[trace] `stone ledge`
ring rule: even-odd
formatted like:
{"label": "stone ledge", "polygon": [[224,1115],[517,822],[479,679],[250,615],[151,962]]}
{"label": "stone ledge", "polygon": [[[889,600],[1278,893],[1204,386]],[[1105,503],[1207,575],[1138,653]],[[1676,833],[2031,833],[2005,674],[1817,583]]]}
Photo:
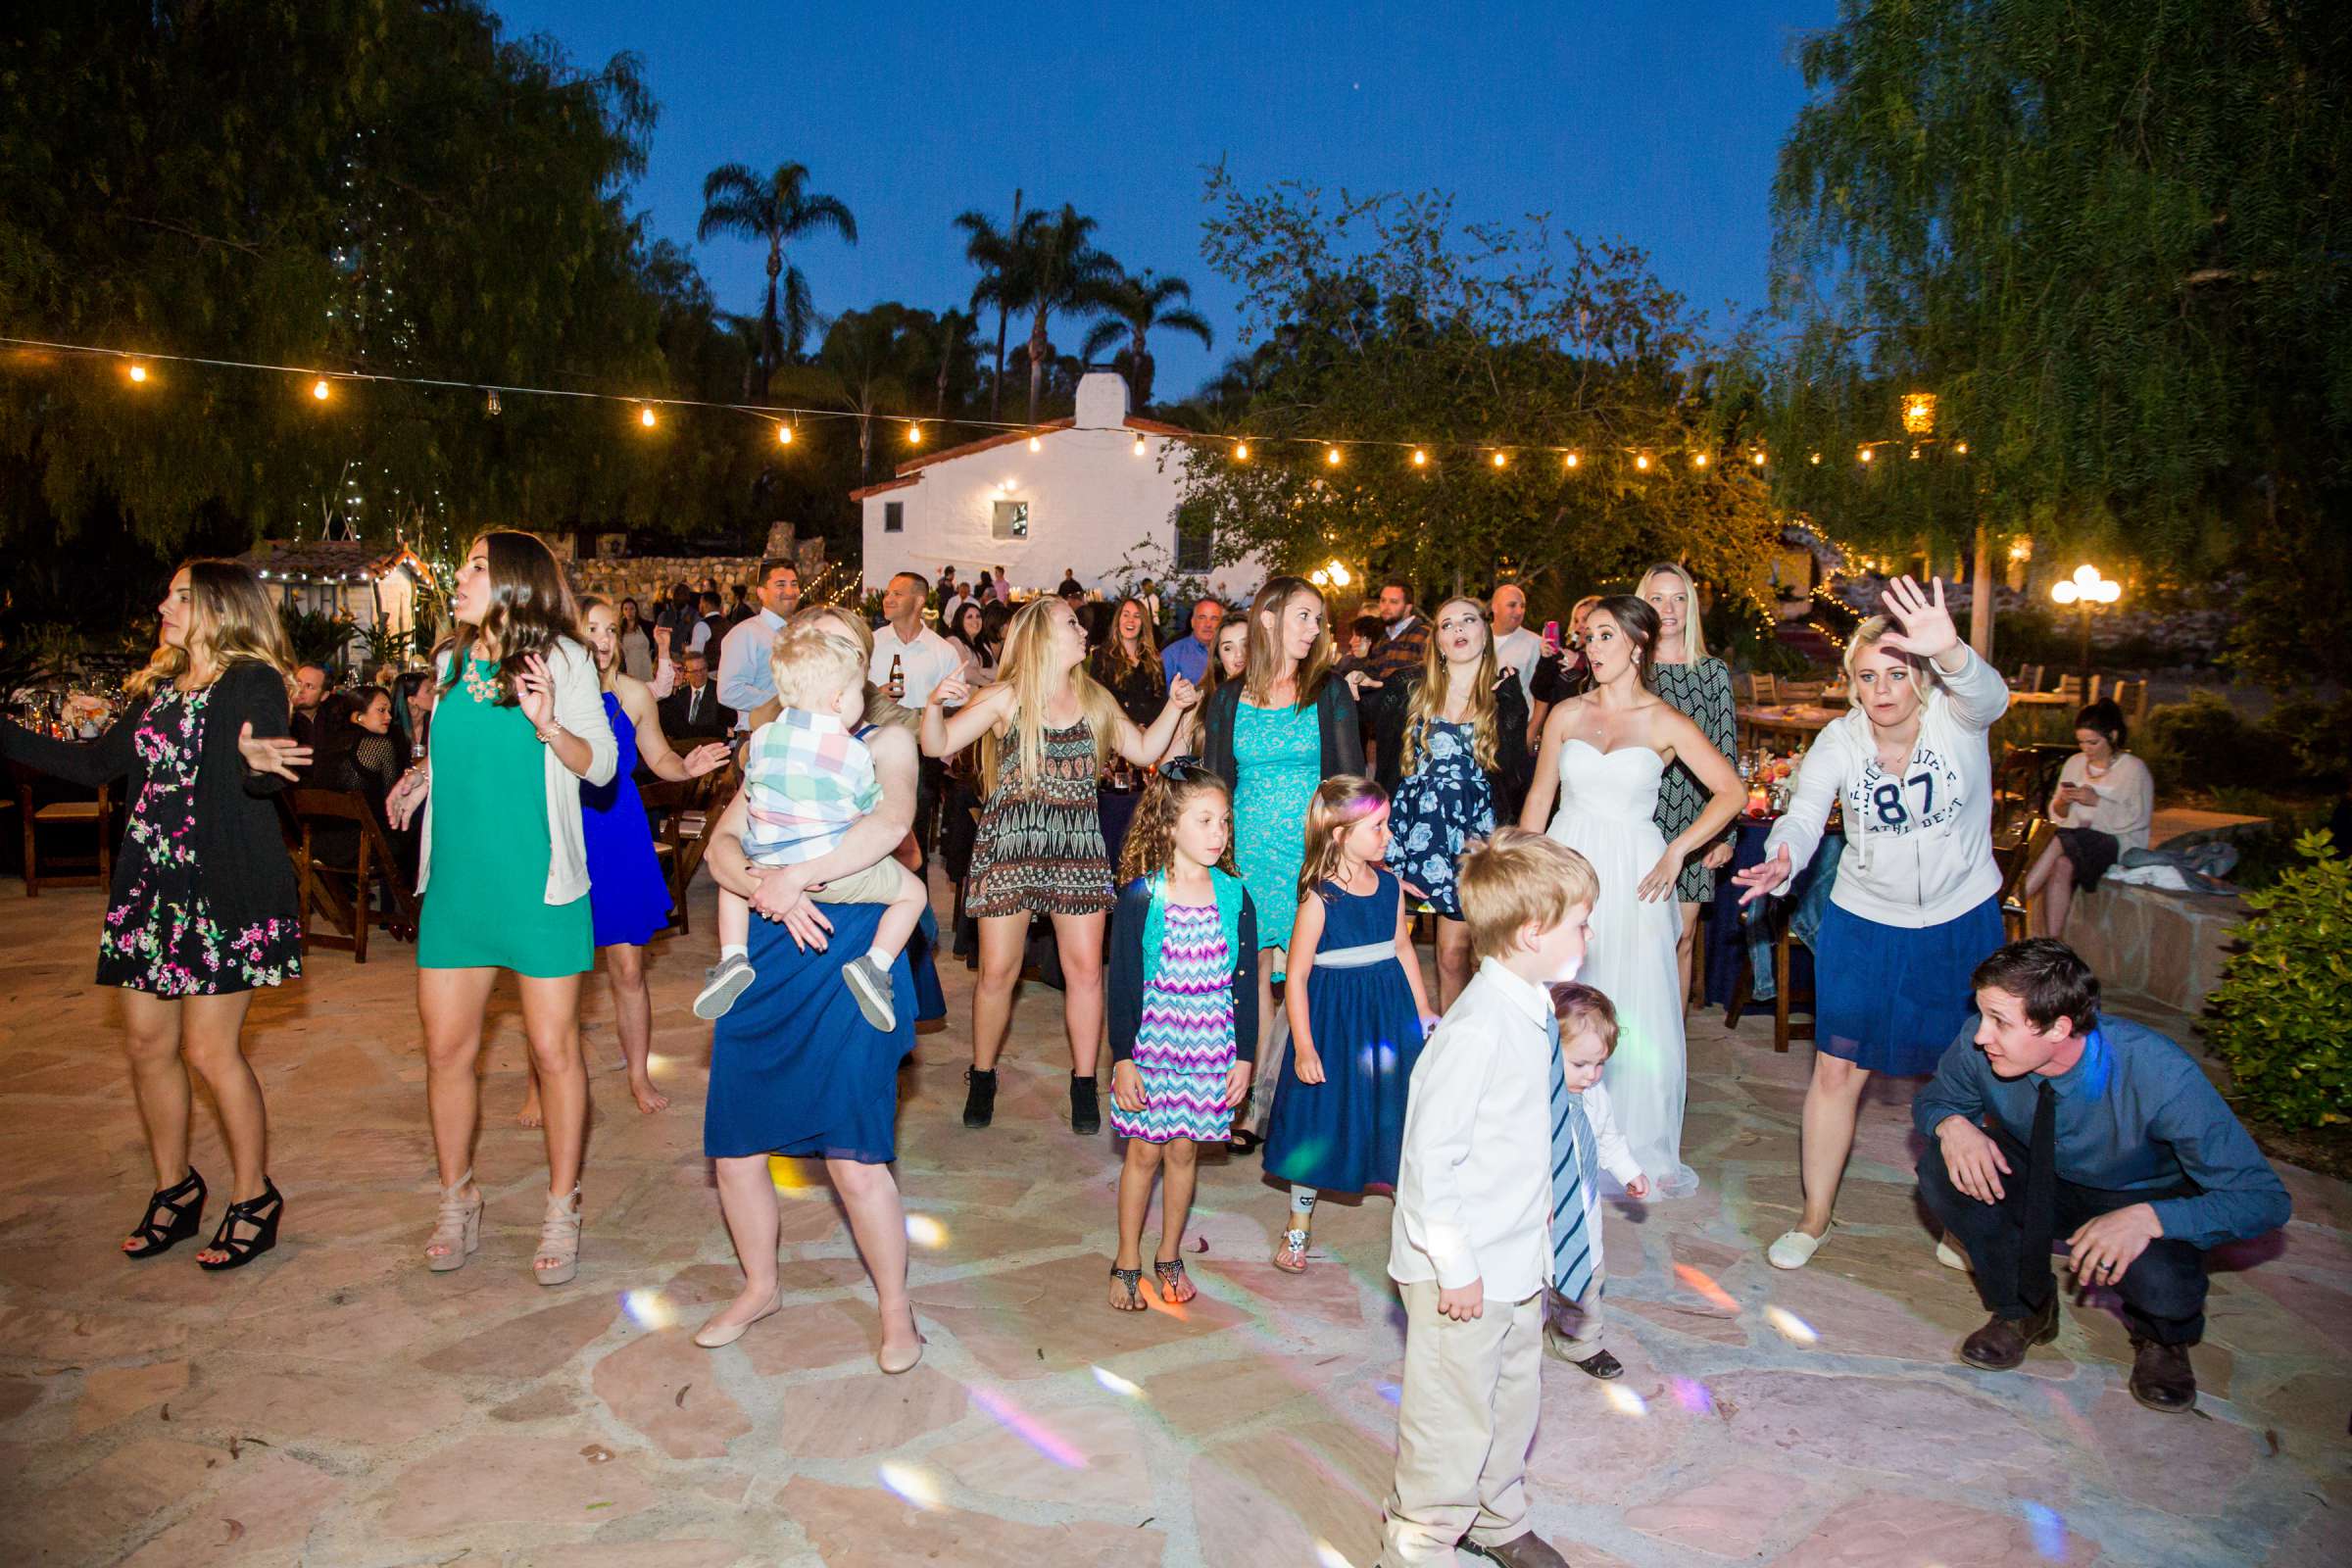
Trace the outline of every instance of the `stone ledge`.
{"label": "stone ledge", "polygon": [[2138,996],[2191,1015],[2202,1013],[2207,996],[2218,985],[2230,949],[2230,931],[2246,918],[2247,908],[2237,897],[2172,893],[2156,889],[2104,882],[2097,890],[2076,896],[2063,936],[2100,978],[2103,991]]}

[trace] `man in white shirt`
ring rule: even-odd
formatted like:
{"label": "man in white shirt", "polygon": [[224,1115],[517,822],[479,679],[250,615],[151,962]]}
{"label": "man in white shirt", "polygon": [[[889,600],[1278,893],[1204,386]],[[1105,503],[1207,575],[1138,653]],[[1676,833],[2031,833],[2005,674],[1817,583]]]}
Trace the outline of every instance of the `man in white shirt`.
{"label": "man in white shirt", "polygon": [[760,612],[731,628],[721,641],[717,682],[719,702],[737,714],[737,732],[748,732],[754,711],[777,698],[769,660],[775,637],[799,607],[802,589],[796,564],[779,557],[762,562],[757,589],[762,605]]}
{"label": "man in white shirt", "polygon": [[[940,682],[963,671],[963,658],[958,649],[923,620],[931,589],[919,574],[905,571],[890,578],[883,595],[884,624],[876,630],[868,679],[906,709],[919,713]],[[921,758],[914,830],[926,857],[933,844],[939,805],[947,779],[944,760]]]}
{"label": "man in white shirt", "polygon": [[1525,626],[1527,600],[1524,591],[1513,583],[1498,586],[1492,597],[1493,641],[1497,662],[1512,670],[1519,678],[1523,695],[1533,712],[1533,671],[1544,651],[1541,638]]}

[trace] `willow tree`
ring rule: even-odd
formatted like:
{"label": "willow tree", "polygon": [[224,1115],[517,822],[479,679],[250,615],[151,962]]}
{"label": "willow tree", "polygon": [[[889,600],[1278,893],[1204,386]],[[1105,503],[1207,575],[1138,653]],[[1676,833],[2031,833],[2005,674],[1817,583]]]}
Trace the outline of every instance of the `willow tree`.
{"label": "willow tree", "polygon": [[1556,231],[1541,219],[1514,225],[1458,222],[1442,194],[1333,198],[1298,184],[1245,192],[1220,170],[1210,174],[1204,258],[1240,289],[1246,358],[1217,382],[1217,402],[1198,418],[1226,438],[1188,444],[1188,523],[1211,527],[1220,563],[1254,555],[1280,570],[1339,562],[1406,575],[1431,592],[1481,588],[1507,574],[1571,596],[1662,557],[1685,559],[1698,575],[1725,582],[1750,576],[1773,532],[1763,486],[1724,458],[1710,413],[1717,384],[1703,319],[1657,280],[1640,250]]}
{"label": "willow tree", "polygon": [[[2250,574],[2239,652],[2268,678],[2352,675],[2352,551],[2344,464],[2352,421],[2352,14],[2329,0],[1909,0],[1896,4],[1842,0],[1838,24],[1804,41],[1798,55],[1811,96],[1783,148],[1776,187],[1775,303],[1797,330],[1774,364],[1769,435],[1782,494],[1846,535],[1886,544],[1983,530],[2121,553],[2172,569],[2239,566]],[[1897,397],[1914,387],[1936,394],[1939,438],[1921,461],[1855,462],[1860,443],[1899,435]]]}

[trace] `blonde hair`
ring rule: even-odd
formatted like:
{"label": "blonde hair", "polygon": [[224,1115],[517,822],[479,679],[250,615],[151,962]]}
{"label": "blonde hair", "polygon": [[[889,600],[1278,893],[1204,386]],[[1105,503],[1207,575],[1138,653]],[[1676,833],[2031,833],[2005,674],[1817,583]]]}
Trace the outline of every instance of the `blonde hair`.
{"label": "blonde hair", "polygon": [[1467,717],[1472,729],[1474,758],[1481,769],[1492,774],[1499,765],[1499,743],[1495,692],[1500,675],[1487,610],[1475,600],[1458,596],[1444,601],[1431,617],[1432,634],[1427,641],[1420,679],[1408,701],[1401,752],[1399,777],[1412,774],[1422,754],[1427,728],[1444,710],[1448,694],[1449,675],[1446,659],[1433,630],[1446,610],[1458,604],[1475,611],[1489,631],[1473,678]]}
{"label": "blonde hair", "polygon": [[1576,982],[1552,984],[1549,993],[1563,1043],[1572,1040],[1580,1033],[1591,1032],[1599,1040],[1605,1056],[1612,1054],[1617,1045],[1619,1026],[1615,1005],[1606,995],[1592,986]]}
{"label": "blonde hair", "polygon": [[819,604],[802,607],[787,622],[788,628],[839,628],[829,633],[851,639],[859,650],[863,673],[861,679],[866,696],[865,718],[868,725],[887,723],[913,732],[919,730],[920,712],[904,707],[892,699],[885,690],[872,684],[870,673],[874,643],[873,628],[859,615],[840,605]]}
{"label": "blonde hair", "polygon": [[780,704],[786,708],[830,714],[843,691],[856,690],[862,701],[866,664],[854,641],[833,632],[796,625],[787,627],[775,640],[770,654],[770,667]]}
{"label": "blonde hair", "polygon": [[1578,907],[1590,908],[1598,899],[1598,880],[1590,862],[1579,853],[1540,832],[1505,826],[1462,856],[1457,873],[1457,890],[1475,959],[1502,956],[1512,949],[1522,928],[1532,923],[1548,930],[1561,926]]}
{"label": "blonde hair", "polygon": [[1304,824],[1304,850],[1298,889],[1300,902],[1319,894],[1324,883],[1338,877],[1344,856],[1342,841],[1347,831],[1389,804],[1388,794],[1372,779],[1341,773],[1323,780],[1310,800]]}
{"label": "blonde hair", "polygon": [[1006,739],[1015,744],[1022,785],[1034,786],[1043,764],[1046,703],[1054,686],[1065,679],[1090,732],[1098,772],[1106,762],[1123,714],[1114,698],[1088,674],[1083,658],[1075,664],[1061,664],[1054,647],[1054,612],[1075,616],[1069,606],[1056,596],[1042,596],[1021,607],[1007,625],[998,683],[1013,689],[1013,708],[1004,726],[992,728],[982,741],[982,782],[993,792]]}
{"label": "blonde hair", "polygon": [[[1248,637],[1243,695],[1255,706],[1264,706],[1276,681],[1287,672],[1295,677],[1294,709],[1302,709],[1317,701],[1334,662],[1330,609],[1320,590],[1305,578],[1287,574],[1272,579],[1259,590],[1247,612]],[[1302,595],[1314,597],[1324,612],[1322,626],[1309,652],[1287,671],[1283,666],[1281,616],[1292,601]],[[1277,624],[1270,630],[1263,620],[1270,613]]]}
{"label": "blonde hair", "polygon": [[[1204,768],[1189,764],[1166,772],[1152,769],[1122,848],[1117,877],[1121,883],[1172,869],[1174,862],[1174,827],[1197,796],[1211,792],[1222,800],[1231,822],[1231,794],[1222,777]],[[1233,837],[1229,830],[1225,852],[1216,868],[1239,875],[1233,858]]]}
{"label": "blonde hair", "polygon": [[1701,621],[1701,610],[1697,586],[1685,567],[1676,563],[1662,562],[1648,566],[1637,583],[1636,596],[1647,600],[1646,589],[1651,578],[1660,574],[1672,575],[1682,583],[1686,601],[1682,638],[1684,662],[1694,663],[1707,656]]}
{"label": "blonde hair", "polygon": [[[1897,627],[1885,613],[1866,618],[1857,626],[1842,655],[1841,663],[1847,688],[1851,692],[1855,683],[1855,666],[1859,657],[1879,643]],[[1911,667],[1916,682],[1921,685],[1921,697],[1924,702],[1927,691],[1941,683],[1930,662],[1906,651],[1895,650],[1896,657]]]}
{"label": "blonde hair", "polygon": [[146,665],[123,682],[125,694],[143,699],[158,685],[174,681],[194,668],[209,668],[215,681],[234,662],[261,662],[275,670],[291,694],[296,664],[282,621],[251,568],[237,562],[200,557],[181,564],[189,578],[189,612],[181,647],[160,643]]}

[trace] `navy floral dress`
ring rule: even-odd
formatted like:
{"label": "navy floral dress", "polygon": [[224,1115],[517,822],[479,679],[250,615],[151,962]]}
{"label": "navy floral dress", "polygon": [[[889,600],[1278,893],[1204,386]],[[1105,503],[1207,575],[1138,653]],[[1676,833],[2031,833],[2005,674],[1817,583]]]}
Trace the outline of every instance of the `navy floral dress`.
{"label": "navy floral dress", "polygon": [[1497,827],[1492,781],[1475,758],[1473,725],[1433,720],[1426,725],[1418,766],[1397,787],[1393,805],[1388,864],[1397,877],[1422,893],[1433,909],[1448,919],[1462,918],[1454,872],[1467,841],[1491,837]]}
{"label": "navy floral dress", "polygon": [[301,973],[301,933],[298,919],[273,917],[231,931],[217,918],[199,885],[196,853],[196,783],[212,688],[189,692],[160,685],[138,721],[133,741],[145,777],[133,806],[122,851],[129,875],[119,876],[101,935],[96,982],[172,998],[231,993],[276,985]]}

